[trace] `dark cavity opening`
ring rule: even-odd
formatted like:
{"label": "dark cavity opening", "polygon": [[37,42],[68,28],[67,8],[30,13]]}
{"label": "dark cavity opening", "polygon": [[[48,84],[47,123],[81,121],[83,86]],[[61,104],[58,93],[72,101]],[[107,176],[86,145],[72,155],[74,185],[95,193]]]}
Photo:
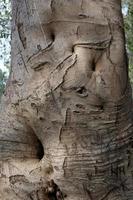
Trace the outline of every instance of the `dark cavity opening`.
{"label": "dark cavity opening", "polygon": [[87,15],[81,13],[81,14],[78,15],[80,19],[81,18],[87,18]]}
{"label": "dark cavity opening", "polygon": [[[36,134],[36,132],[32,129],[33,128],[27,125],[27,129],[28,131],[26,132],[26,136],[25,136],[27,139],[27,144],[30,149],[29,153],[28,151],[27,154],[26,156],[30,158],[33,158],[41,160],[44,156],[44,149],[42,143]],[[28,133],[28,138],[27,136]]]}
{"label": "dark cavity opening", "polygon": [[83,86],[81,87],[76,90],[77,94],[81,97],[87,97],[88,95],[87,89]]}
{"label": "dark cavity opening", "polygon": [[52,41],[55,41],[55,34],[53,33],[51,33],[51,37]]}
{"label": "dark cavity opening", "polygon": [[86,88],[83,86],[77,89],[77,93],[82,95],[83,94],[86,92]]}
{"label": "dark cavity opening", "polygon": [[101,104],[100,109],[103,110],[104,108],[103,104],[102,106]]}
{"label": "dark cavity opening", "polygon": [[74,45],[72,48],[72,52],[73,54],[75,50],[74,49]]}
{"label": "dark cavity opening", "polygon": [[37,48],[40,52],[42,49],[41,45],[39,44],[38,43]]}
{"label": "dark cavity opening", "polygon": [[38,138],[37,143],[37,157],[40,161],[43,157],[44,155],[44,149],[40,140]]}
{"label": "dark cavity opening", "polygon": [[39,120],[42,121],[45,119],[43,117],[39,117]]}
{"label": "dark cavity opening", "polygon": [[93,59],[92,66],[92,71],[95,71],[96,69],[96,64]]}

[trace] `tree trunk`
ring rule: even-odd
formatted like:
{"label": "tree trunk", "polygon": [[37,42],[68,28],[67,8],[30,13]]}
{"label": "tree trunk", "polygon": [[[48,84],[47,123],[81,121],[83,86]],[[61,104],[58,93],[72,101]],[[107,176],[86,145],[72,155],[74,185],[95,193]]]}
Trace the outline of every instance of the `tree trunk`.
{"label": "tree trunk", "polygon": [[0,200],[60,200],[64,199],[69,200],[133,200],[133,173],[132,169],[133,163],[133,137],[132,106],[131,91],[128,76],[128,67],[125,46],[125,42],[121,9],[120,0],[37,0],[12,0],[12,65],[10,77],[7,86],[2,102],[0,125],[1,129],[0,138]]}

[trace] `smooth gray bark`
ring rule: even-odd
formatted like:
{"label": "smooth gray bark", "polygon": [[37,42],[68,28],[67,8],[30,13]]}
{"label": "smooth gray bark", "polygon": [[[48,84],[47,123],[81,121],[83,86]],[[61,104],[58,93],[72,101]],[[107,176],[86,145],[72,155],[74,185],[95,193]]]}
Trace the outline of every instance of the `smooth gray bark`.
{"label": "smooth gray bark", "polygon": [[128,76],[128,67],[125,46],[125,42],[120,0],[41,0],[12,0],[13,19],[12,22],[12,68],[5,95],[3,98],[0,125],[1,129],[0,136],[0,167],[1,171],[0,186],[0,195],[1,200],[37,200],[56,200],[56,196],[50,197],[47,191],[49,184],[47,181],[53,179],[61,190],[66,200],[133,200],[133,191],[132,184],[133,180],[132,161],[133,139],[132,124],[132,106],[131,91]]}

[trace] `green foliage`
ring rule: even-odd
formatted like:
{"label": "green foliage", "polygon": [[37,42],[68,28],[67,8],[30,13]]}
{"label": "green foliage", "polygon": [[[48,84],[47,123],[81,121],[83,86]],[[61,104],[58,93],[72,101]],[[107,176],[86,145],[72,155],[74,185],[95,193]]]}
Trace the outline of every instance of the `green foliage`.
{"label": "green foliage", "polygon": [[10,63],[10,44],[11,28],[10,24],[11,16],[11,9],[10,0],[0,0],[0,59],[3,63],[5,67],[9,67]]}
{"label": "green foliage", "polygon": [[129,73],[130,81],[133,88],[133,55],[129,55]]}
{"label": "green foliage", "polygon": [[124,10],[128,11],[124,14],[125,30],[126,36],[127,45],[127,49],[129,57],[129,74],[132,85],[133,85],[133,0],[123,0],[123,10]]}
{"label": "green foliage", "polygon": [[127,6],[128,10],[127,15],[124,17],[125,23],[126,36],[127,40],[127,46],[129,51],[133,52],[133,1],[129,0],[124,3],[126,3],[125,6]]}
{"label": "green foliage", "polygon": [[10,23],[11,15],[10,4],[10,0],[0,0],[0,38],[4,38],[8,39],[6,38],[10,37]]}
{"label": "green foliage", "polygon": [[11,15],[11,9],[10,0],[0,0],[0,100],[4,91],[6,83],[7,75],[7,73],[2,71],[3,66],[6,70],[7,67],[10,68],[10,43],[11,29],[10,25]]}
{"label": "green foliage", "polygon": [[0,71],[0,99],[1,97],[4,92],[5,87],[6,83],[7,77],[5,72],[2,72],[1,68]]}

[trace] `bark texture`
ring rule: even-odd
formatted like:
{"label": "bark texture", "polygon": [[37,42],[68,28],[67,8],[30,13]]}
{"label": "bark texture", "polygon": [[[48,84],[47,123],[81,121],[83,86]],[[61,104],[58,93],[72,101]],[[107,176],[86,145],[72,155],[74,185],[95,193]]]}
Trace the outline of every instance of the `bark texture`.
{"label": "bark texture", "polygon": [[[0,132],[0,200],[61,200],[65,199],[68,200],[133,200],[133,131],[131,90],[128,75],[128,66],[125,48],[125,42],[121,9],[120,0],[12,0],[13,19],[12,22],[12,69],[1,107]],[[55,183],[51,182],[52,178]]]}

